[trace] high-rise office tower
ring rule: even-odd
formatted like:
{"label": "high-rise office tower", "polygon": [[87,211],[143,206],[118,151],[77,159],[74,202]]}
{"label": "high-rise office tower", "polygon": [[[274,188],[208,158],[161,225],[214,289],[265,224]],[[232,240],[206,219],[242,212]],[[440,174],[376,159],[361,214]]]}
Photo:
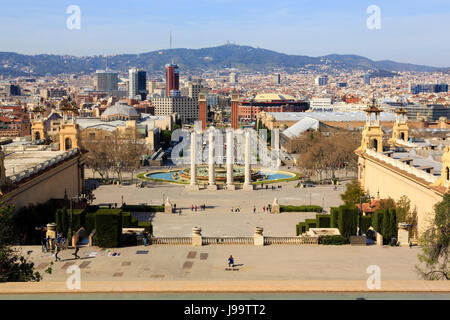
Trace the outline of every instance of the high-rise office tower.
{"label": "high-rise office tower", "polygon": [[146,72],[142,70],[139,70],[135,68],[133,68],[129,70],[129,98],[135,98],[138,94],[141,98],[141,100],[145,100],[147,95],[146,82]]}
{"label": "high-rise office tower", "polygon": [[322,76],[320,76],[316,77],[315,82],[316,85],[321,86],[326,86],[328,82],[328,76],[324,75]]}
{"label": "high-rise office tower", "polygon": [[366,73],[364,76],[364,84],[369,85],[371,84],[371,77],[369,73]]}
{"label": "high-rise office tower", "polygon": [[166,69],[166,95],[168,98],[171,94],[171,90],[179,91],[179,72],[178,65],[168,64],[167,63],[165,67]]}
{"label": "high-rise office tower", "polygon": [[118,75],[116,72],[104,70],[97,70],[96,75],[97,90],[100,91],[113,91],[118,90]]}
{"label": "high-rise office tower", "polygon": [[233,83],[233,84],[238,82],[238,78],[236,73],[230,73],[229,76],[229,82],[232,83]]}

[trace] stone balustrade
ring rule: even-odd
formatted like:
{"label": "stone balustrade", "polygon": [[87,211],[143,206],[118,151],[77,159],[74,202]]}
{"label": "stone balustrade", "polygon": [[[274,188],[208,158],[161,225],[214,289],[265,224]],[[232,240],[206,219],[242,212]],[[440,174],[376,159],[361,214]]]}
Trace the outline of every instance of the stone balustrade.
{"label": "stone balustrade", "polygon": [[313,245],[317,245],[318,243],[318,237],[309,237],[300,236],[296,237],[264,237],[264,245]]}
{"label": "stone balustrade", "polygon": [[78,147],[67,151],[59,155],[34,166],[26,169],[15,174],[8,176],[9,179],[14,183],[20,182],[22,180],[27,178],[33,174],[37,173],[46,169],[47,168],[52,166],[71,157],[79,152]]}
{"label": "stone balustrade", "polygon": [[423,170],[418,169],[403,162],[398,159],[391,158],[381,153],[379,153],[371,149],[366,150],[367,155],[371,156],[375,158],[391,165],[426,181],[430,183],[434,183],[437,179],[434,175],[430,174]]}
{"label": "stone balustrade", "polygon": [[149,243],[155,245],[191,245],[192,243],[192,238],[190,237],[153,237],[149,238]]}

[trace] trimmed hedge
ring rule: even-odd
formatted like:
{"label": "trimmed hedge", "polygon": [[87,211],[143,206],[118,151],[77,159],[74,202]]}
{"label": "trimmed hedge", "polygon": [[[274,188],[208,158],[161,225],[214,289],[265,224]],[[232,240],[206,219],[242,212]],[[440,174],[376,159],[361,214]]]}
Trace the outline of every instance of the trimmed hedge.
{"label": "trimmed hedge", "polygon": [[296,235],[298,236],[304,233],[308,230],[308,227],[305,222],[303,222],[296,225]]}
{"label": "trimmed hedge", "polygon": [[319,239],[319,244],[328,245],[340,245],[349,244],[349,240],[346,238],[340,235],[329,235],[325,236],[320,236]]}
{"label": "trimmed hedge", "polygon": [[338,220],[339,214],[339,208],[337,207],[331,207],[330,213],[331,219],[330,224],[331,228],[339,228]]}
{"label": "trimmed hedge", "polygon": [[316,228],[316,219],[305,219],[305,223],[307,227],[306,226],[306,231],[308,231],[310,227],[311,228]]}
{"label": "trimmed hedge", "polygon": [[138,218],[135,218],[135,217],[131,219],[131,228],[138,228],[139,224],[139,222]]}
{"label": "trimmed hedge", "polygon": [[338,220],[339,230],[341,234],[344,238],[349,239],[351,235],[356,235],[357,229],[357,219],[359,212],[358,207],[339,206],[339,213]]}
{"label": "trimmed hedge", "polygon": [[95,228],[95,213],[87,213],[85,216],[85,228],[87,233],[90,234]]}
{"label": "trimmed hedge", "polygon": [[95,244],[103,248],[114,248],[119,246],[121,234],[122,234],[122,213],[120,209],[99,209],[95,214],[95,227],[96,231],[95,236]]}
{"label": "trimmed hedge", "polygon": [[151,222],[139,222],[138,225],[139,228],[144,228],[146,232],[150,235],[154,234],[153,233],[153,227]]}
{"label": "trimmed hedge", "polygon": [[[372,224],[372,217],[368,216],[362,216],[361,219],[361,230],[365,235],[371,226]],[[358,217],[358,226],[359,224],[359,215]]]}
{"label": "trimmed hedge", "polygon": [[122,212],[122,228],[131,228],[131,212]]}
{"label": "trimmed hedge", "polygon": [[384,244],[389,244],[392,237],[393,238],[397,238],[397,234],[398,230],[397,220],[396,209],[390,209],[386,208],[384,209],[380,209],[376,210],[372,218],[372,225],[376,231],[382,234]]}
{"label": "trimmed hedge", "polygon": [[316,215],[316,226],[319,228],[330,228],[331,226],[331,216],[327,214],[320,214]]}
{"label": "trimmed hedge", "polygon": [[123,207],[122,205],[122,210],[126,212],[164,212],[164,205],[157,206],[145,205],[124,205]]}
{"label": "trimmed hedge", "polygon": [[382,224],[383,214],[384,213],[386,209],[376,209],[372,217],[372,226],[377,232],[381,233]]}
{"label": "trimmed hedge", "polygon": [[298,206],[284,205],[280,205],[280,212],[322,212],[323,210],[322,206],[310,205]]}

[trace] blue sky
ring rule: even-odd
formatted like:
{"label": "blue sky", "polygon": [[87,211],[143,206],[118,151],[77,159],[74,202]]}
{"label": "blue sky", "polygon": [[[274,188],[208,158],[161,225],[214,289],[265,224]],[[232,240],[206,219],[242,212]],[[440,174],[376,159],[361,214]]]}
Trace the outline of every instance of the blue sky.
{"label": "blue sky", "polygon": [[[169,31],[173,30],[173,48],[199,48],[220,45],[228,40],[243,45],[250,45],[290,54],[317,56],[335,53],[361,55],[376,60],[391,60],[436,66],[450,66],[450,0],[393,0],[387,1],[367,0],[282,0],[278,1],[254,0],[125,0],[121,1],[89,0],[0,0],[0,51],[11,51],[29,54],[43,53],[85,55],[146,52],[169,47]],[[68,30],[65,24],[69,16],[65,11],[69,5],[78,5],[81,10],[81,30]],[[369,15],[365,12],[369,5],[378,5],[381,10],[381,30],[370,30],[365,26]]]}

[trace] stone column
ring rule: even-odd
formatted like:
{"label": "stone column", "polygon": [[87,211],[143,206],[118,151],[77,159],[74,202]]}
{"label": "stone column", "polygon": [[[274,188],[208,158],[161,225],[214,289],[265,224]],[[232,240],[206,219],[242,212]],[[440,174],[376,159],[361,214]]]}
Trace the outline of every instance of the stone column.
{"label": "stone column", "polygon": [[195,246],[202,246],[202,237],[201,233],[202,229],[199,227],[193,227],[192,241],[192,245]]}
{"label": "stone column", "polygon": [[217,190],[217,186],[215,182],[215,171],[214,150],[214,129],[211,128],[209,132],[209,144],[208,142],[209,147],[209,151],[208,168],[209,177],[208,190]]}
{"label": "stone column", "polygon": [[264,246],[264,242],[263,229],[262,227],[256,227],[255,230],[253,237],[254,239],[254,245],[257,246]]}
{"label": "stone column", "polygon": [[278,128],[277,129],[273,129],[274,139],[274,149],[276,157],[276,166],[279,167],[281,166],[281,161],[280,156],[281,158],[280,151],[280,138],[279,134],[280,132]]}
{"label": "stone column", "polygon": [[227,190],[235,190],[235,186],[233,183],[233,173],[234,151],[234,140],[233,133],[232,129],[227,131],[226,141],[227,151],[226,149],[227,164],[226,162],[227,176]]}
{"label": "stone column", "polygon": [[197,182],[197,178],[196,157],[196,140],[197,136],[195,130],[191,132],[191,142],[190,153],[191,151],[190,158],[190,162],[191,167],[190,172],[191,175],[190,184],[187,188],[189,190],[199,190],[199,187]]}
{"label": "stone column", "polygon": [[250,136],[250,132],[246,131],[248,132],[245,132],[245,179],[243,187],[244,190],[254,190],[253,186],[251,183],[251,152],[250,154],[251,149],[250,142],[251,144]]}

